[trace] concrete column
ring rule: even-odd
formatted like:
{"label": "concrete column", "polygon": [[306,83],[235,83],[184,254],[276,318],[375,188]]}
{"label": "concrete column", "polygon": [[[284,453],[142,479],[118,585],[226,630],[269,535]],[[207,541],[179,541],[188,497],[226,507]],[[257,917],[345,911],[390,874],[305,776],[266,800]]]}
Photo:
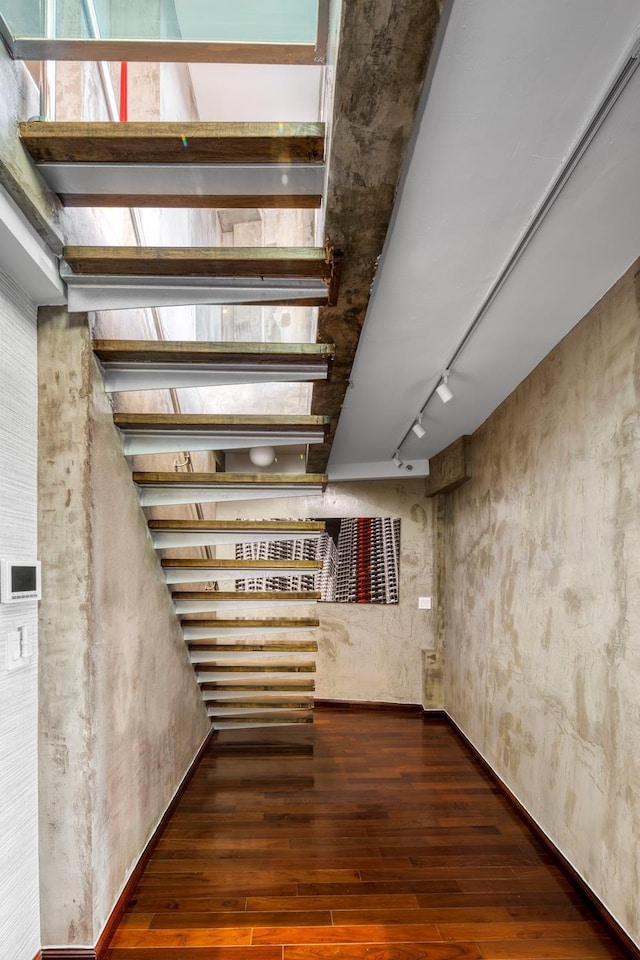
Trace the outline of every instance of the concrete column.
{"label": "concrete column", "polygon": [[39,313],[39,521],[43,584],[40,636],[40,798],[42,945],[95,946],[122,888],[210,727],[181,631],[148,531],[92,349],[87,317],[69,314],[62,308],[42,308]]}

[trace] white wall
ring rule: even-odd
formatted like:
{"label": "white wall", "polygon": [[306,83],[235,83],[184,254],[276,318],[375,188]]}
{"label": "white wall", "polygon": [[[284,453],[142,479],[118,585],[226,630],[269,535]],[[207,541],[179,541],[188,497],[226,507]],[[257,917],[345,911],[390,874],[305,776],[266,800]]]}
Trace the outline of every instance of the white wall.
{"label": "white wall", "polygon": [[[28,626],[35,651],[37,647],[37,601],[29,601],[0,607],[0,960],[31,960],[39,948],[37,733],[38,680],[36,654],[17,670],[7,672],[7,633],[21,626]],[[37,514],[36,309],[22,291],[0,273],[0,558],[32,559],[36,554]]]}

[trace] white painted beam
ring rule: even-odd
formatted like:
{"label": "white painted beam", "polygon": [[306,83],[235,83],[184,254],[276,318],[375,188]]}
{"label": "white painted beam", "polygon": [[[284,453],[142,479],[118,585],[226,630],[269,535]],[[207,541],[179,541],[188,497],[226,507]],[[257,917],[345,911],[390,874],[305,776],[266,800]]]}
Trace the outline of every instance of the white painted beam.
{"label": "white painted beam", "polygon": [[103,363],[105,386],[107,392],[131,391],[266,383],[271,382],[304,382],[328,378],[328,366],[326,362],[314,364],[266,364],[232,363],[226,364],[186,363],[182,364],[168,363],[109,362]]}
{"label": "white painted beam", "polygon": [[249,613],[259,609],[298,606],[316,604],[318,600],[261,600],[257,601],[247,600],[215,600],[215,591],[211,591],[212,595],[212,600],[175,600],[176,614],[201,613],[234,610],[243,610]]}
{"label": "white painted beam", "polygon": [[324,442],[323,430],[308,431],[304,430],[279,433],[267,430],[252,433],[242,432],[220,431],[213,428],[200,431],[173,429],[158,430],[150,429],[141,429],[131,430],[121,427],[124,452],[126,456],[185,451],[237,450],[266,445],[276,447],[292,445],[305,445]]}
{"label": "white painted beam", "polygon": [[229,502],[255,500],[288,498],[302,496],[322,495],[323,491],[322,485],[285,485],[268,488],[263,487],[229,486],[225,488],[210,485],[198,486],[191,484],[181,487],[174,484],[168,486],[149,484],[139,487],[140,502],[143,507],[153,506],[211,502]]}
{"label": "white painted beam", "polygon": [[296,567],[293,560],[290,566],[266,566],[255,569],[243,567],[205,566],[175,567],[167,566],[163,567],[167,583],[188,583],[202,581],[241,579],[261,579],[268,577],[314,576],[320,569]]}
{"label": "white painted beam", "polygon": [[67,195],[135,195],[145,197],[167,194],[197,197],[210,195],[221,196],[308,196],[321,195],[324,187],[325,164],[160,164],[66,163],[39,163],[36,168],[54,192]]}
{"label": "white painted beam", "polygon": [[289,303],[293,301],[320,300],[327,301],[328,286],[321,280],[255,280],[223,278],[215,279],[204,277],[151,277],[76,275],[63,264],[60,274],[68,289],[69,312],[78,312],[192,305],[249,305]]}
{"label": "white painted beam", "polygon": [[259,532],[241,530],[230,532],[212,531],[150,530],[155,549],[161,549],[203,546],[213,546],[225,544],[273,542],[286,541],[316,540],[323,536],[322,532],[287,531]]}

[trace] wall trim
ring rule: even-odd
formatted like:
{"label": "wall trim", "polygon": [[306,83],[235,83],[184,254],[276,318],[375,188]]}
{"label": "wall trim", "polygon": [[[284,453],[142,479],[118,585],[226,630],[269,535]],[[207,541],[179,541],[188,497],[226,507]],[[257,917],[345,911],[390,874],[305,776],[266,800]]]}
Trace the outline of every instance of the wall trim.
{"label": "wall trim", "polygon": [[442,714],[455,734],[483,768],[534,834],[557,860],[559,866],[581,895],[586,898],[612,937],[633,960],[640,960],[640,947],[631,938],[594,891],[550,838],[475,745],[446,710]]}
{"label": "wall trim", "polygon": [[380,702],[345,700],[337,699],[314,699],[314,709],[319,709],[358,710],[369,711],[373,710],[382,712],[407,713],[423,714],[423,709],[420,704],[406,703]]}
{"label": "wall trim", "polygon": [[43,960],[97,960],[97,954],[95,948],[85,947],[56,947],[52,948],[43,948],[40,955]]}
{"label": "wall trim", "polygon": [[128,902],[171,817],[195,773],[200,762],[215,731],[211,728],[197,751],[173,796],[146,844],[119,896],[107,920],[95,947],[48,947],[41,950],[39,957],[33,960],[104,960],[107,950],[125,911]]}

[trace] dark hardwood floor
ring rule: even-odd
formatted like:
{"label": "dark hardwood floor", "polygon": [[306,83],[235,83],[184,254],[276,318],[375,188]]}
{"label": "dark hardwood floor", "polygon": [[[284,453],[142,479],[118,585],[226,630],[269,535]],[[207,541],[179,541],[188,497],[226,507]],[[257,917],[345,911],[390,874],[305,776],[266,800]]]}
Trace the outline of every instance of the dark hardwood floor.
{"label": "dark hardwood floor", "polygon": [[208,749],[154,853],[111,944],[108,960],[416,960],[550,960],[625,957],[591,910],[446,723],[409,713],[318,709],[313,726],[223,733]]}

